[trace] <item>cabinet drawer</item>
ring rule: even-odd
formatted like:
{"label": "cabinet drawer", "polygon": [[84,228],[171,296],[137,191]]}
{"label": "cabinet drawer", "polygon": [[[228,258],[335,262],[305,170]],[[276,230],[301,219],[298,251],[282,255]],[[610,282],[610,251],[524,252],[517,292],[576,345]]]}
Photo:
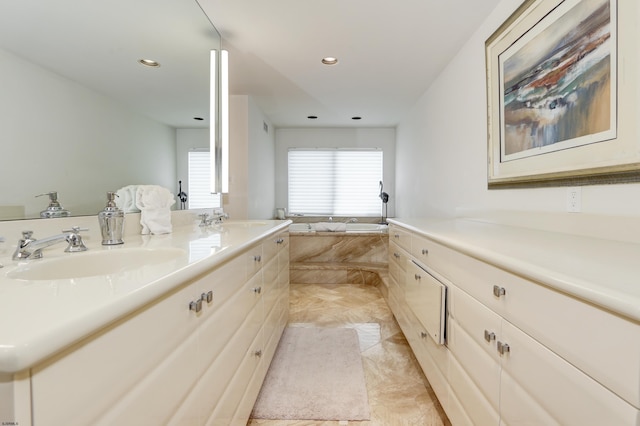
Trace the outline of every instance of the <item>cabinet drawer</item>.
{"label": "cabinet drawer", "polygon": [[636,425],[640,419],[640,412],[610,391],[512,325],[505,321],[502,328],[503,341],[509,345],[509,351],[502,356],[502,382],[500,400],[503,420],[508,424],[615,425]]}
{"label": "cabinet drawer", "polygon": [[[572,297],[462,254],[454,253],[455,268],[450,268],[447,275],[463,290],[574,365],[635,406],[640,408],[640,388],[637,384],[640,374],[640,325]],[[504,290],[504,294],[497,297],[494,293],[494,286]]]}
{"label": "cabinet drawer", "polygon": [[411,255],[420,263],[433,269],[446,276],[444,272],[451,263],[450,258],[451,250],[425,237],[413,234],[411,238]]}
{"label": "cabinet drawer", "polygon": [[501,328],[502,318],[492,311],[455,286],[449,286],[448,292],[449,304],[449,316],[456,321],[458,326],[463,328],[468,336],[476,343],[477,349],[481,349],[489,355],[497,362],[499,362],[496,345],[496,338],[500,336]]}
{"label": "cabinet drawer", "polygon": [[389,249],[389,273],[399,284],[401,280],[404,281],[404,273],[406,269],[406,263],[409,259],[409,254],[396,243],[390,242]]}
{"label": "cabinet drawer", "polygon": [[404,229],[394,225],[390,225],[389,230],[389,240],[392,241],[408,252],[410,252],[411,248],[411,233]]}

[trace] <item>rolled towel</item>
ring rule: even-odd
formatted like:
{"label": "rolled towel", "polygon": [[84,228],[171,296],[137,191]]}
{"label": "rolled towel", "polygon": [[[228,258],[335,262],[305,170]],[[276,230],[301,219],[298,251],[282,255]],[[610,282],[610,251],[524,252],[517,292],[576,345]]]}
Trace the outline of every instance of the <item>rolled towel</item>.
{"label": "rolled towel", "polygon": [[136,205],[136,201],[137,191],[138,185],[129,185],[120,189],[116,192],[117,196],[115,201],[118,208],[122,209],[126,213],[136,212],[140,212],[140,210]]}
{"label": "rolled towel", "polygon": [[167,189],[160,186],[152,185],[142,185],[137,188],[136,197],[136,205],[141,212],[142,235],[153,234],[164,234],[172,232],[171,215],[170,207],[175,203],[174,195]]}
{"label": "rolled towel", "polygon": [[346,224],[339,222],[319,222],[314,225],[315,230],[318,232],[346,232]]}

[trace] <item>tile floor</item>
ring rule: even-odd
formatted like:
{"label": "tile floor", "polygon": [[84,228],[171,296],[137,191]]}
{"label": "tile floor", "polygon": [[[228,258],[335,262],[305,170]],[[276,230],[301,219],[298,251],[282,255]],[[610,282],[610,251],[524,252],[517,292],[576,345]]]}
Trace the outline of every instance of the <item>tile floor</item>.
{"label": "tile floor", "polygon": [[[352,421],[349,425],[376,426],[437,426],[450,424],[412,353],[406,340],[377,287],[370,285],[346,284],[291,284],[289,326],[344,327],[356,328],[359,335],[371,414],[371,421]],[[348,423],[335,421],[295,421],[250,419],[247,425],[288,426],[343,425]]]}

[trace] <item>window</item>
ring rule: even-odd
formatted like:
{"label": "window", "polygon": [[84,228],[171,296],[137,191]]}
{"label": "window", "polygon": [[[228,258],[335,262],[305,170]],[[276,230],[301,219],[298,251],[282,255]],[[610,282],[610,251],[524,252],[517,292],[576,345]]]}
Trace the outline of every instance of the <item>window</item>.
{"label": "window", "polygon": [[188,154],[188,187],[187,194],[188,208],[192,209],[197,208],[205,208],[220,207],[220,194],[212,194],[210,189],[211,185],[210,178],[210,152],[207,150],[200,150],[198,151],[190,151]]}
{"label": "window", "polygon": [[381,210],[380,189],[379,184],[383,177],[383,151],[378,149],[290,149],[288,153],[288,212],[300,214],[369,216],[379,215]]}

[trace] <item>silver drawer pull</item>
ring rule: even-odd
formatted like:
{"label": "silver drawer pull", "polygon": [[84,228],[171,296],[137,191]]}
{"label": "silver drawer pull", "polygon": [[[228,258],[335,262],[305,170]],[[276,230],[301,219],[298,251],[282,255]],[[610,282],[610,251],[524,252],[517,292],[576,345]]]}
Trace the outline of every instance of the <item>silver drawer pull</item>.
{"label": "silver drawer pull", "polygon": [[401,238],[399,237],[401,236],[397,233],[393,236],[397,239]]}
{"label": "silver drawer pull", "polygon": [[421,337],[422,338],[426,338],[428,335],[425,331],[421,331],[420,335]]}
{"label": "silver drawer pull", "polygon": [[497,349],[501,356],[502,355],[503,355],[510,352],[510,347],[507,343],[503,343],[499,341],[497,343]]}
{"label": "silver drawer pull", "polygon": [[488,330],[484,330],[484,339],[488,342],[490,342],[496,339],[496,336],[494,332],[489,332]]}
{"label": "silver drawer pull", "polygon": [[256,350],[254,353],[255,356],[257,357],[261,357],[262,355],[262,350]]}
{"label": "silver drawer pull", "polygon": [[207,303],[211,303],[213,298],[213,293],[214,292],[210,291],[206,293],[202,293],[201,298],[202,301],[206,301]]}
{"label": "silver drawer pull", "polygon": [[494,285],[493,288],[493,292],[494,296],[499,297],[506,295],[506,289],[503,287],[499,287],[501,286]]}
{"label": "silver drawer pull", "polygon": [[256,288],[252,288],[252,291],[257,294],[261,294],[261,287],[254,287]]}
{"label": "silver drawer pull", "polygon": [[427,255],[428,253],[428,249],[422,249],[421,251],[422,255]]}
{"label": "silver drawer pull", "polygon": [[255,257],[254,255],[254,261],[259,262],[261,261],[261,257],[260,255],[256,255]]}
{"label": "silver drawer pull", "polygon": [[393,254],[395,258],[400,258],[400,254],[396,252],[393,253]]}
{"label": "silver drawer pull", "polygon": [[283,238],[279,238],[276,240],[276,244],[281,244],[285,241],[284,240]]}
{"label": "silver drawer pull", "polygon": [[202,310],[202,299],[198,299],[198,300],[190,302],[189,307],[189,309],[198,313]]}
{"label": "silver drawer pull", "polygon": [[421,278],[421,276],[420,275],[416,273],[415,275],[414,273],[414,279],[416,280],[420,280]]}

